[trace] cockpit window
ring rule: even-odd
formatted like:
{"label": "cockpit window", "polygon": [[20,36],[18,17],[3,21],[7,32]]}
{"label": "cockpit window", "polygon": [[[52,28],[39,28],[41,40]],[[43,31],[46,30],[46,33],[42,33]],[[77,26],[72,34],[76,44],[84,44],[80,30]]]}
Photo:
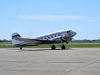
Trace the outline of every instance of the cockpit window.
{"label": "cockpit window", "polygon": [[70,31],[67,31],[67,33],[70,33]]}
{"label": "cockpit window", "polygon": [[70,30],[68,31],[66,32],[69,33],[72,31]]}

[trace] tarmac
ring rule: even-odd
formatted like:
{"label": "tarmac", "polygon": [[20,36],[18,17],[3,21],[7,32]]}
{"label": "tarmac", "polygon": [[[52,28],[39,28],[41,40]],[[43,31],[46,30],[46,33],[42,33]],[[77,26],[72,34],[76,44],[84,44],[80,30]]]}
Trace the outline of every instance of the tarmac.
{"label": "tarmac", "polygon": [[74,48],[63,50],[57,49],[59,50],[52,50],[44,48],[25,48],[22,50],[20,50],[16,48],[0,48],[0,75],[100,75],[100,48]]}

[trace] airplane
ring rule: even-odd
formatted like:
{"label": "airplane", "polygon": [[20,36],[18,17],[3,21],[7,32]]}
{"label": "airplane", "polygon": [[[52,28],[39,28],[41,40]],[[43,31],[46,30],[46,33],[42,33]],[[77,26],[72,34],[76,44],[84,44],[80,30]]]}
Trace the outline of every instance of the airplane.
{"label": "airplane", "polygon": [[21,51],[23,47],[28,46],[36,46],[42,44],[51,44],[51,49],[54,50],[56,49],[55,43],[58,43],[56,44],[61,43],[61,49],[63,50],[67,48],[65,47],[64,43],[68,43],[67,44],[72,41],[73,36],[77,35],[75,34],[77,33],[71,30],[69,30],[65,31],[64,29],[64,31],[53,33],[46,35],[42,36],[32,39],[27,38],[23,38],[17,33],[13,33],[12,36],[12,44],[16,46],[19,46]]}

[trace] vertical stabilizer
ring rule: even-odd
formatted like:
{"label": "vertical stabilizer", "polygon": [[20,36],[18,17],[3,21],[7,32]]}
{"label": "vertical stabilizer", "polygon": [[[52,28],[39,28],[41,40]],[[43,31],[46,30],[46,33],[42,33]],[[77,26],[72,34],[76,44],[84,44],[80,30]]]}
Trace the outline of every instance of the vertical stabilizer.
{"label": "vertical stabilizer", "polygon": [[12,43],[13,45],[17,45],[20,44],[20,41],[16,39],[22,37],[17,33],[13,33],[12,36]]}

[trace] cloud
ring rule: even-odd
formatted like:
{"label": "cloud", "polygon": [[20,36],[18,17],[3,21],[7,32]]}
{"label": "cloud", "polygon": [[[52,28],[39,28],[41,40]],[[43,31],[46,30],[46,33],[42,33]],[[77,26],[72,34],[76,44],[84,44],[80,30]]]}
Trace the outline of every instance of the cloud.
{"label": "cloud", "polygon": [[26,19],[41,20],[44,21],[57,21],[70,20],[82,20],[86,17],[82,16],[70,16],[58,15],[34,15],[30,16],[20,15],[21,18]]}

